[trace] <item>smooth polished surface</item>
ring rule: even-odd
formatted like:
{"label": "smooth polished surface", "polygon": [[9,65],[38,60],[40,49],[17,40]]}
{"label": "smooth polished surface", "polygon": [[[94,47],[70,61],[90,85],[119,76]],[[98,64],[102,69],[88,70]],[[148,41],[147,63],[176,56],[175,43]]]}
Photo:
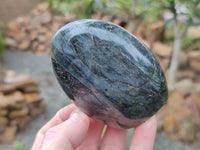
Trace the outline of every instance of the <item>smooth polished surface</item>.
{"label": "smooth polished surface", "polygon": [[149,117],[156,113],[166,102],[168,96],[165,78],[160,66],[155,58],[148,48],[134,36],[122,28],[111,23],[97,20],[87,19],[89,20],[80,20],[68,24],[63,27],[55,34],[52,45],[52,62],[55,74],[61,86],[66,93],[74,102],[74,103],[90,116],[106,124],[117,127],[133,127],[145,121]]}

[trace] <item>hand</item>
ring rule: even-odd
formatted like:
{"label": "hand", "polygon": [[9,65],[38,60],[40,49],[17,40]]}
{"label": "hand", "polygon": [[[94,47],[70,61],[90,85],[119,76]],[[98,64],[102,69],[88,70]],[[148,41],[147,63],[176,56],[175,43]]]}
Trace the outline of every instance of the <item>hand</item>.
{"label": "hand", "polygon": [[[92,150],[96,150],[98,146],[102,130],[104,125],[90,118],[86,115],[78,110],[74,104],[71,104],[58,111],[56,115],[45,125],[38,132],[31,150]],[[153,150],[154,141],[156,133],[157,123],[154,116],[147,121],[134,129],[134,131],[130,147],[130,150]],[[125,150],[126,146],[128,130],[122,129],[116,129],[108,126],[107,128],[99,149],[102,150]]]}

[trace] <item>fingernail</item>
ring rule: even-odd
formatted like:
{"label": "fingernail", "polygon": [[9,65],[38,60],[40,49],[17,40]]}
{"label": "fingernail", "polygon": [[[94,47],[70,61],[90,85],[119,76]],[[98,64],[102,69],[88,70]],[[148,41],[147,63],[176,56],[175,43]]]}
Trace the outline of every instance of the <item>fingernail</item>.
{"label": "fingernail", "polygon": [[78,110],[76,110],[73,112],[72,113],[69,119],[69,120],[80,121],[82,119],[87,117],[87,115],[82,112]]}

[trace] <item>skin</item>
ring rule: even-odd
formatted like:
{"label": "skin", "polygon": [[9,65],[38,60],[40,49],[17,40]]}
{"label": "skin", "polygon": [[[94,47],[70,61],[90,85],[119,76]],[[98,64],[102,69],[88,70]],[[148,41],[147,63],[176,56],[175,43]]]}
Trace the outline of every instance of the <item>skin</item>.
{"label": "skin", "polygon": [[[104,125],[90,118],[79,110],[73,103],[63,108],[59,111],[57,113],[48,123],[41,128],[37,134],[33,145],[31,150],[58,150],[56,149],[63,150],[95,150],[99,146],[99,142]],[[129,150],[153,150],[154,141],[156,133],[157,123],[154,115],[148,120],[142,124],[134,128],[134,132],[132,137],[131,144]],[[122,150],[126,149],[128,130],[122,129],[116,129],[111,127],[107,127],[105,134],[100,145],[99,150]]]}

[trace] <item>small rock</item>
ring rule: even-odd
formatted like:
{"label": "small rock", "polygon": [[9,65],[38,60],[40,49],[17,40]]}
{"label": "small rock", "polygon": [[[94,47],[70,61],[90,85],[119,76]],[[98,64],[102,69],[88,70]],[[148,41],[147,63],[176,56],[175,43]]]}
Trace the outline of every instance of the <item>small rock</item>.
{"label": "small rock", "polygon": [[16,21],[21,25],[19,26],[26,27],[28,26],[30,21],[30,17],[28,16],[24,17],[20,16],[22,17],[18,17]]}
{"label": "small rock", "polygon": [[18,36],[16,35],[20,33],[20,29],[16,21],[11,21],[10,23],[9,21],[7,25],[9,30],[8,35],[12,37]]}
{"label": "small rock", "polygon": [[[59,25],[61,24],[57,22],[53,22],[51,31],[54,33],[58,31],[62,25]],[[49,33],[50,33],[50,32],[49,31]]]}
{"label": "small rock", "polygon": [[18,126],[16,127],[20,130],[23,130],[27,124],[31,121],[32,118],[29,116],[22,116],[24,117],[20,117],[13,119],[15,120],[12,120],[10,124],[13,126]]}
{"label": "small rock", "polygon": [[[8,110],[6,109],[1,108],[0,111],[0,117],[3,117],[7,115],[8,114]],[[0,122],[0,124],[1,124],[1,123]]]}
{"label": "small rock", "polygon": [[196,59],[200,59],[200,51],[199,50],[197,51],[191,51],[188,53],[190,61],[191,60]]}
{"label": "small rock", "polygon": [[37,101],[42,101],[43,100],[38,93],[26,93],[28,94],[24,94],[26,102],[30,103],[39,102]]}
{"label": "small rock", "polygon": [[0,85],[0,92],[5,93],[5,94],[10,93],[16,90],[16,86],[13,84],[2,84],[4,85]]}
{"label": "small rock", "polygon": [[28,108],[27,107],[23,107],[23,109],[19,110],[15,110],[11,111],[8,115],[9,118],[13,119],[19,117],[26,116],[29,112]]}
{"label": "small rock", "polygon": [[172,53],[172,47],[168,45],[164,44],[160,42],[155,42],[153,45],[153,50],[152,51],[159,56],[164,57],[170,57]]}
{"label": "small rock", "polygon": [[191,58],[190,63],[190,67],[195,71],[199,72],[200,74],[200,60],[194,59],[192,60]]}
{"label": "small rock", "polygon": [[31,80],[31,77],[29,75],[25,74],[7,74],[4,79],[4,82],[8,84],[12,84],[26,81]]}
{"label": "small rock", "polygon": [[15,107],[16,103],[20,103],[24,101],[24,97],[21,92],[17,91],[18,92],[14,92],[13,94],[8,95],[0,96],[0,107],[1,109],[5,108],[9,108],[7,107],[11,108]]}
{"label": "small rock", "polygon": [[35,53],[35,55],[40,56],[42,56],[48,54],[50,53],[46,51],[41,51],[37,50]]}
{"label": "small rock", "polygon": [[198,82],[194,84],[194,88],[193,91],[199,93],[200,93],[200,82]]}
{"label": "small rock", "polygon": [[50,31],[49,30],[46,26],[43,26],[39,24],[40,25],[36,25],[34,29],[33,28],[34,32],[35,32],[39,35],[37,36],[41,35],[46,34]]}
{"label": "small rock", "polygon": [[179,70],[177,73],[177,79],[180,80],[187,78],[194,80],[195,76],[195,74],[192,70],[188,70],[184,69],[185,70]]}
{"label": "small rock", "polygon": [[[164,129],[167,137],[172,140],[181,140],[185,142],[194,142],[196,138],[196,133],[198,130],[197,124],[196,122],[194,126],[193,123],[191,123],[189,118],[188,117],[189,113],[188,116],[187,114],[187,121],[184,121],[182,124],[181,120],[182,122],[184,118],[183,117],[186,117],[186,116],[180,117],[179,119],[172,114],[165,119],[164,125]],[[182,111],[186,111],[188,110],[184,110]],[[194,123],[194,121],[192,118],[191,121],[192,119]]]}
{"label": "small rock", "polygon": [[23,32],[21,32],[16,36],[14,38],[18,43],[22,43],[24,41],[28,40],[28,36],[27,33]]}
{"label": "small rock", "polygon": [[17,41],[12,38],[7,37],[6,39],[5,37],[5,42],[6,46],[13,48],[16,48],[18,44],[19,43],[15,42]]}
{"label": "small rock", "polygon": [[37,41],[33,41],[32,43],[32,47],[31,45],[32,48],[32,51],[35,52],[39,44]]}
{"label": "small rock", "polygon": [[35,87],[33,88],[38,87],[39,82],[37,80],[31,79],[29,80],[24,80],[20,82],[15,83],[16,88],[22,90],[23,90],[29,87]]}
{"label": "small rock", "polygon": [[189,27],[188,31],[187,36],[192,39],[200,39],[200,26],[192,26],[190,27]]}
{"label": "small rock", "polygon": [[194,72],[196,73],[195,76],[194,81],[197,81],[195,82],[200,83],[200,73]]}
{"label": "small rock", "polygon": [[46,47],[42,44],[41,43],[38,47],[37,51],[45,51]]}
{"label": "small rock", "polygon": [[42,12],[47,11],[48,7],[49,7],[48,3],[44,2],[39,4],[38,3],[37,9]]}
{"label": "small rock", "polygon": [[46,41],[44,42],[48,43],[48,46],[49,44],[51,48],[51,42],[53,38],[54,34],[55,33],[50,32],[45,35]]}
{"label": "small rock", "polygon": [[47,11],[48,12],[45,12],[35,17],[30,21],[30,25],[33,26],[41,24],[46,24],[52,21],[52,17],[51,13]]}
{"label": "small rock", "polygon": [[113,17],[113,16],[105,14],[101,17],[101,20],[106,21],[111,21]]}
{"label": "small rock", "polygon": [[19,102],[15,104],[12,108],[12,110],[20,110],[24,108],[25,106],[26,108],[26,106],[25,102]]}
{"label": "small rock", "polygon": [[16,135],[17,127],[15,126],[10,126],[6,128],[1,138],[0,139],[0,143],[1,141],[4,142],[11,142],[16,138],[15,135]]}
{"label": "small rock", "polygon": [[37,39],[38,35],[37,32],[31,32],[30,35],[30,40],[32,41],[36,39]]}
{"label": "small rock", "polygon": [[169,58],[164,58],[162,59],[158,58],[158,60],[160,64],[160,65],[164,72],[166,71],[169,66],[170,61]]}
{"label": "small rock", "polygon": [[0,92],[5,93],[10,93],[16,90],[21,90],[25,92],[26,91],[32,92],[37,91],[39,90],[37,90],[38,86],[38,81],[36,80],[31,79],[25,78],[24,79],[19,76],[18,79],[16,77],[15,80],[16,81],[18,82],[12,82],[14,83],[0,85]]}
{"label": "small rock", "polygon": [[40,101],[40,102],[30,104],[29,106],[30,108],[30,113],[32,117],[35,117],[43,113],[45,110],[46,105],[45,105],[44,101]]}
{"label": "small rock", "polygon": [[8,123],[8,119],[5,117],[0,117],[0,133],[2,133],[5,129]]}
{"label": "small rock", "polygon": [[130,24],[126,24],[124,27],[127,31],[132,32],[133,30],[132,26]]}
{"label": "small rock", "polygon": [[179,64],[180,68],[186,68],[188,65],[189,60],[188,56],[185,52],[181,51],[179,57]]}
{"label": "small rock", "polygon": [[[195,104],[196,102],[197,107],[199,110],[200,112],[200,93],[198,92],[194,93],[189,97],[193,100],[194,100]],[[200,118],[200,113],[199,116]]]}
{"label": "small rock", "polygon": [[42,13],[43,12],[47,11],[49,5],[47,4],[49,3],[44,2],[39,4],[38,3],[37,7],[32,10],[32,15],[38,15]]}
{"label": "small rock", "polygon": [[112,21],[114,24],[120,25],[123,21],[120,19],[115,17]]}
{"label": "small rock", "polygon": [[46,39],[45,35],[39,35],[37,38],[39,43],[43,43],[47,40]]}
{"label": "small rock", "polygon": [[12,76],[17,75],[15,74],[17,73],[12,70],[6,70],[5,72],[6,76]]}
{"label": "small rock", "polygon": [[34,85],[29,85],[29,86],[22,88],[22,91],[25,93],[40,92],[38,90],[38,86]]}
{"label": "small rock", "polygon": [[53,21],[53,23],[59,23],[57,24],[64,22],[65,22],[67,21],[67,17],[60,15],[58,15],[54,14]]}
{"label": "small rock", "polygon": [[102,14],[100,13],[96,13],[91,15],[91,19],[99,19],[97,20],[101,19]]}
{"label": "small rock", "polygon": [[40,56],[46,54],[46,50],[47,48],[44,44],[40,44],[37,49],[35,53],[36,55]]}
{"label": "small rock", "polygon": [[30,41],[28,39],[24,41],[21,41],[23,42],[19,44],[18,49],[21,50],[28,50],[28,49],[30,46]]}
{"label": "small rock", "polygon": [[176,83],[175,85],[175,89],[182,89],[188,91],[192,92],[190,91],[192,91],[194,87],[194,83],[191,79],[187,78],[182,80],[181,80]]}

